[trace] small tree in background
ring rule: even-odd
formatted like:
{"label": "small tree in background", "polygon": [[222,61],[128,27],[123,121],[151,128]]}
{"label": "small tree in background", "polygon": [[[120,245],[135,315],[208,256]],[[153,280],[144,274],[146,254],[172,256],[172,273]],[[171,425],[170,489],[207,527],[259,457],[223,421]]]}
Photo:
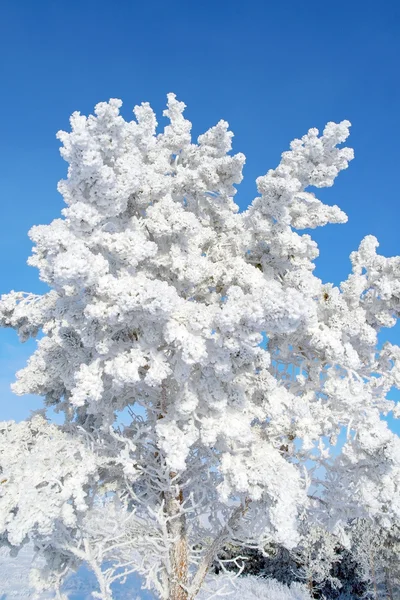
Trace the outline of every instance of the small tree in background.
{"label": "small tree in background", "polygon": [[[347,221],[340,208],[323,205],[307,188],[329,187],[354,154],[347,148],[337,148],[348,137],[349,122],[328,123],[321,137],[315,128],[285,151],[278,167],[257,180],[259,195],[242,214],[232,199],[242,178],[243,154],[230,155],[232,134],[223,120],[193,142],[182,104],[171,93],[165,115],[171,122],[156,136],[156,118],[148,103],[134,108],[136,121],[127,122],[120,116],[118,99],[97,105],[94,116],[72,115],[71,133],[59,132],[63,156],[69,164],[68,179],[58,184],[67,206],[49,226],[32,227],[30,235],[35,245],[30,261],[51,290],[41,296],[16,291],[1,298],[1,325],[16,328],[22,341],[43,334],[26,368],[19,372],[13,388],[17,394],[38,394],[44,398],[44,410],[27,422],[1,424],[0,463],[3,477],[0,494],[0,531],[3,542],[19,548],[30,539],[47,565],[32,575],[37,589],[60,589],[69,572],[84,562],[95,572],[99,585],[98,598],[111,599],[113,583],[136,571],[161,599],[184,600],[195,598],[220,550],[231,539],[257,548],[272,542],[291,548],[298,544],[298,516],[317,502],[308,498],[310,486],[320,491],[320,512],[331,528],[345,522],[347,514],[372,514],[388,527],[400,514],[398,499],[400,476],[399,440],[380,417],[396,407],[386,396],[391,387],[400,383],[399,347],[388,344],[378,350],[377,333],[384,327],[393,327],[400,310],[400,259],[376,255],[377,240],[367,236],[352,257],[353,272],[340,288],[322,282],[312,274],[318,247],[309,235],[294,231]],[[349,437],[338,457],[332,460],[329,446],[345,426]],[[46,421],[47,406],[65,415],[62,426]],[[318,477],[322,467],[327,472],[323,482]]]}
{"label": "small tree in background", "polygon": [[364,579],[368,581],[371,595],[374,600],[385,599],[394,600],[399,597],[400,591],[400,530],[398,524],[386,529],[381,527],[371,520],[359,519],[352,526],[352,553],[359,566]]}

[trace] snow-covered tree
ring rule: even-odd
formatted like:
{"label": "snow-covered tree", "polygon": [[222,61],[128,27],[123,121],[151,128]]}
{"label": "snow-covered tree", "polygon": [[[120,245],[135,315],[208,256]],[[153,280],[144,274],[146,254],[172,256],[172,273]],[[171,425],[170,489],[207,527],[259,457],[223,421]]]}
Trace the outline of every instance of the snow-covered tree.
{"label": "snow-covered tree", "polygon": [[[100,599],[112,598],[112,584],[135,570],[161,599],[184,600],[195,598],[221,548],[230,541],[261,547],[272,541],[292,548],[298,543],[297,517],[316,502],[325,507],[330,527],[340,527],[350,513],[372,514],[386,526],[400,516],[400,442],[380,417],[396,407],[386,394],[400,382],[400,348],[387,344],[379,350],[376,337],[381,328],[393,326],[400,311],[400,259],[377,256],[375,237],[366,237],[352,257],[353,272],[340,288],[322,282],[312,274],[318,247],[309,235],[294,231],[347,221],[340,208],[323,204],[308,188],[328,188],[353,157],[351,149],[339,147],[348,137],[349,122],[329,123],[321,134],[313,128],[285,152],[278,167],[257,180],[259,196],[241,213],[233,200],[245,160],[243,154],[230,155],[232,134],[223,120],[193,142],[182,104],[170,93],[165,114],[170,123],[157,135],[155,114],[147,103],[134,108],[136,120],[126,121],[119,113],[119,99],[96,105],[94,117],[73,113],[70,133],[59,132],[63,158],[69,163],[68,178],[58,185],[67,206],[50,225],[33,227],[29,234],[35,245],[29,264],[39,269],[40,277],[51,289],[42,296],[16,291],[1,297],[0,324],[16,329],[22,341],[40,334],[39,345],[12,387],[17,394],[43,395],[45,410],[22,424],[3,423],[0,450],[2,481],[0,488],[0,539],[17,548],[30,539],[48,566],[33,575],[37,586],[59,588],[70,570],[85,561],[98,577]],[[330,459],[329,446],[344,426],[348,431],[347,443],[337,458]],[[63,426],[46,422],[47,406],[66,416]],[[319,490],[319,500],[309,499],[309,490]]]}
{"label": "snow-covered tree", "polygon": [[339,546],[337,538],[325,529],[312,524],[304,534],[298,546],[293,552],[293,556],[300,570],[302,578],[307,582],[308,588],[311,594],[317,589],[321,588],[328,583],[334,588],[340,587],[341,583],[337,578],[332,575],[332,569],[335,564],[340,561]]}
{"label": "snow-covered tree", "polygon": [[400,566],[399,562],[400,546],[400,528],[397,524],[390,528],[382,528],[372,520],[358,519],[351,526],[352,548],[352,554],[359,567],[360,573],[369,584],[370,596],[374,600],[384,599],[393,600],[399,596],[400,590]]}

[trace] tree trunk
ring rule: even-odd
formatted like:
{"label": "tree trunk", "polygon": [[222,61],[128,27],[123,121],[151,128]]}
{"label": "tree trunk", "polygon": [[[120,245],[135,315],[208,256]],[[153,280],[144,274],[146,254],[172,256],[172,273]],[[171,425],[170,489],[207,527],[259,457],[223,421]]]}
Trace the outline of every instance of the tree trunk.
{"label": "tree trunk", "polygon": [[308,579],[307,585],[311,598],[314,598],[314,590],[313,579],[314,578],[310,577]]}
{"label": "tree trunk", "polygon": [[[185,515],[182,511],[183,499],[183,492],[176,486],[176,492],[170,491],[162,494],[165,501],[165,509],[168,520],[167,529],[172,542],[169,551],[169,567],[168,571],[169,587],[169,593],[168,600],[189,600],[187,587],[188,581],[188,554],[186,520]],[[162,387],[160,406],[159,420],[164,418],[167,404],[167,394],[166,383],[164,380]],[[176,477],[176,473],[172,472],[168,475],[172,479]],[[158,450],[154,456],[159,456]]]}
{"label": "tree trunk", "polygon": [[373,552],[371,549],[370,554],[370,564],[372,579],[373,580],[374,596],[375,600],[378,600],[378,595],[377,584],[375,566],[375,562]]}
{"label": "tree trunk", "polygon": [[250,503],[250,500],[246,500],[244,506],[237,507],[233,512],[225,527],[220,531],[208,549],[199,566],[191,584],[190,595],[184,598],[190,600],[194,600],[202,585],[214,558],[222,548],[226,540],[227,540],[240,519],[246,512]]}
{"label": "tree trunk", "polygon": [[181,508],[183,501],[183,495],[181,490],[176,498],[172,495],[166,496],[166,508],[169,519],[168,527],[170,535],[173,541],[170,548],[170,557],[169,596],[168,600],[189,600],[187,587],[188,581],[188,559],[187,536],[185,515],[181,513]]}
{"label": "tree trunk", "polygon": [[391,575],[389,567],[385,567],[385,583],[387,592],[387,596],[389,600],[394,600],[393,589],[391,578]]}

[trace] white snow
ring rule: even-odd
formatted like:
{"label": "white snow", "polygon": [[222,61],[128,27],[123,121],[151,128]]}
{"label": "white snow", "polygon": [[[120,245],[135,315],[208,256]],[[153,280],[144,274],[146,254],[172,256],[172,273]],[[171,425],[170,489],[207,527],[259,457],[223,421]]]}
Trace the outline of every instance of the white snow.
{"label": "white snow", "polygon": [[[32,558],[32,550],[26,545],[20,552],[17,558],[10,557],[8,549],[4,548],[0,548],[0,600],[5,600],[31,598],[32,596],[29,586],[29,571]],[[43,595],[43,599],[53,597],[50,595]]]}
{"label": "white snow", "polygon": [[[215,577],[207,583],[205,589],[198,595],[198,600],[210,600],[218,597],[214,595],[218,589],[220,594],[223,590],[229,600],[310,600],[310,597],[304,585],[295,583],[289,588],[275,580],[259,578],[252,576],[241,577],[233,581],[222,577]],[[219,594],[218,598],[222,597]]]}

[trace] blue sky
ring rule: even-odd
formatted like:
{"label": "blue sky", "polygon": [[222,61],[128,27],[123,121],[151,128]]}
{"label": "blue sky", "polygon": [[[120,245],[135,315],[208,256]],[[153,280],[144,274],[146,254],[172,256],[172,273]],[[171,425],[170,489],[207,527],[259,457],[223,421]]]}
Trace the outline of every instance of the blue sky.
{"label": "blue sky", "polygon": [[[188,105],[187,116],[193,121],[195,137],[224,117],[235,133],[234,150],[246,153],[245,179],[237,197],[243,209],[255,195],[255,178],[275,166],[291,140],[313,127],[322,128],[327,121],[348,118],[353,124],[350,142],[357,156],[346,172],[342,173],[334,187],[319,194],[327,203],[336,203],[349,214],[349,224],[324,227],[313,233],[321,252],[316,271],[321,278],[337,283],[346,277],[350,266],[348,256],[365,234],[375,234],[381,242],[380,251],[386,255],[400,254],[398,188],[400,123],[399,114],[400,5],[397,1],[339,0],[332,2],[205,0],[198,2],[71,0],[2,0],[0,7],[0,194],[1,199],[0,248],[1,294],[10,290],[43,291],[36,270],[25,265],[32,246],[26,233],[33,224],[47,223],[59,215],[63,203],[55,188],[58,180],[66,175],[66,165],[59,156],[56,131],[68,128],[68,116],[74,111],[91,112],[95,103],[117,96],[124,101],[123,114],[128,119],[135,104],[149,100],[161,118],[167,92],[173,91]],[[0,419],[22,418],[41,403],[32,398],[17,398],[9,390],[9,384],[34,348],[34,341],[20,347],[14,332],[0,331]],[[393,329],[386,337],[399,342],[399,334]]]}

